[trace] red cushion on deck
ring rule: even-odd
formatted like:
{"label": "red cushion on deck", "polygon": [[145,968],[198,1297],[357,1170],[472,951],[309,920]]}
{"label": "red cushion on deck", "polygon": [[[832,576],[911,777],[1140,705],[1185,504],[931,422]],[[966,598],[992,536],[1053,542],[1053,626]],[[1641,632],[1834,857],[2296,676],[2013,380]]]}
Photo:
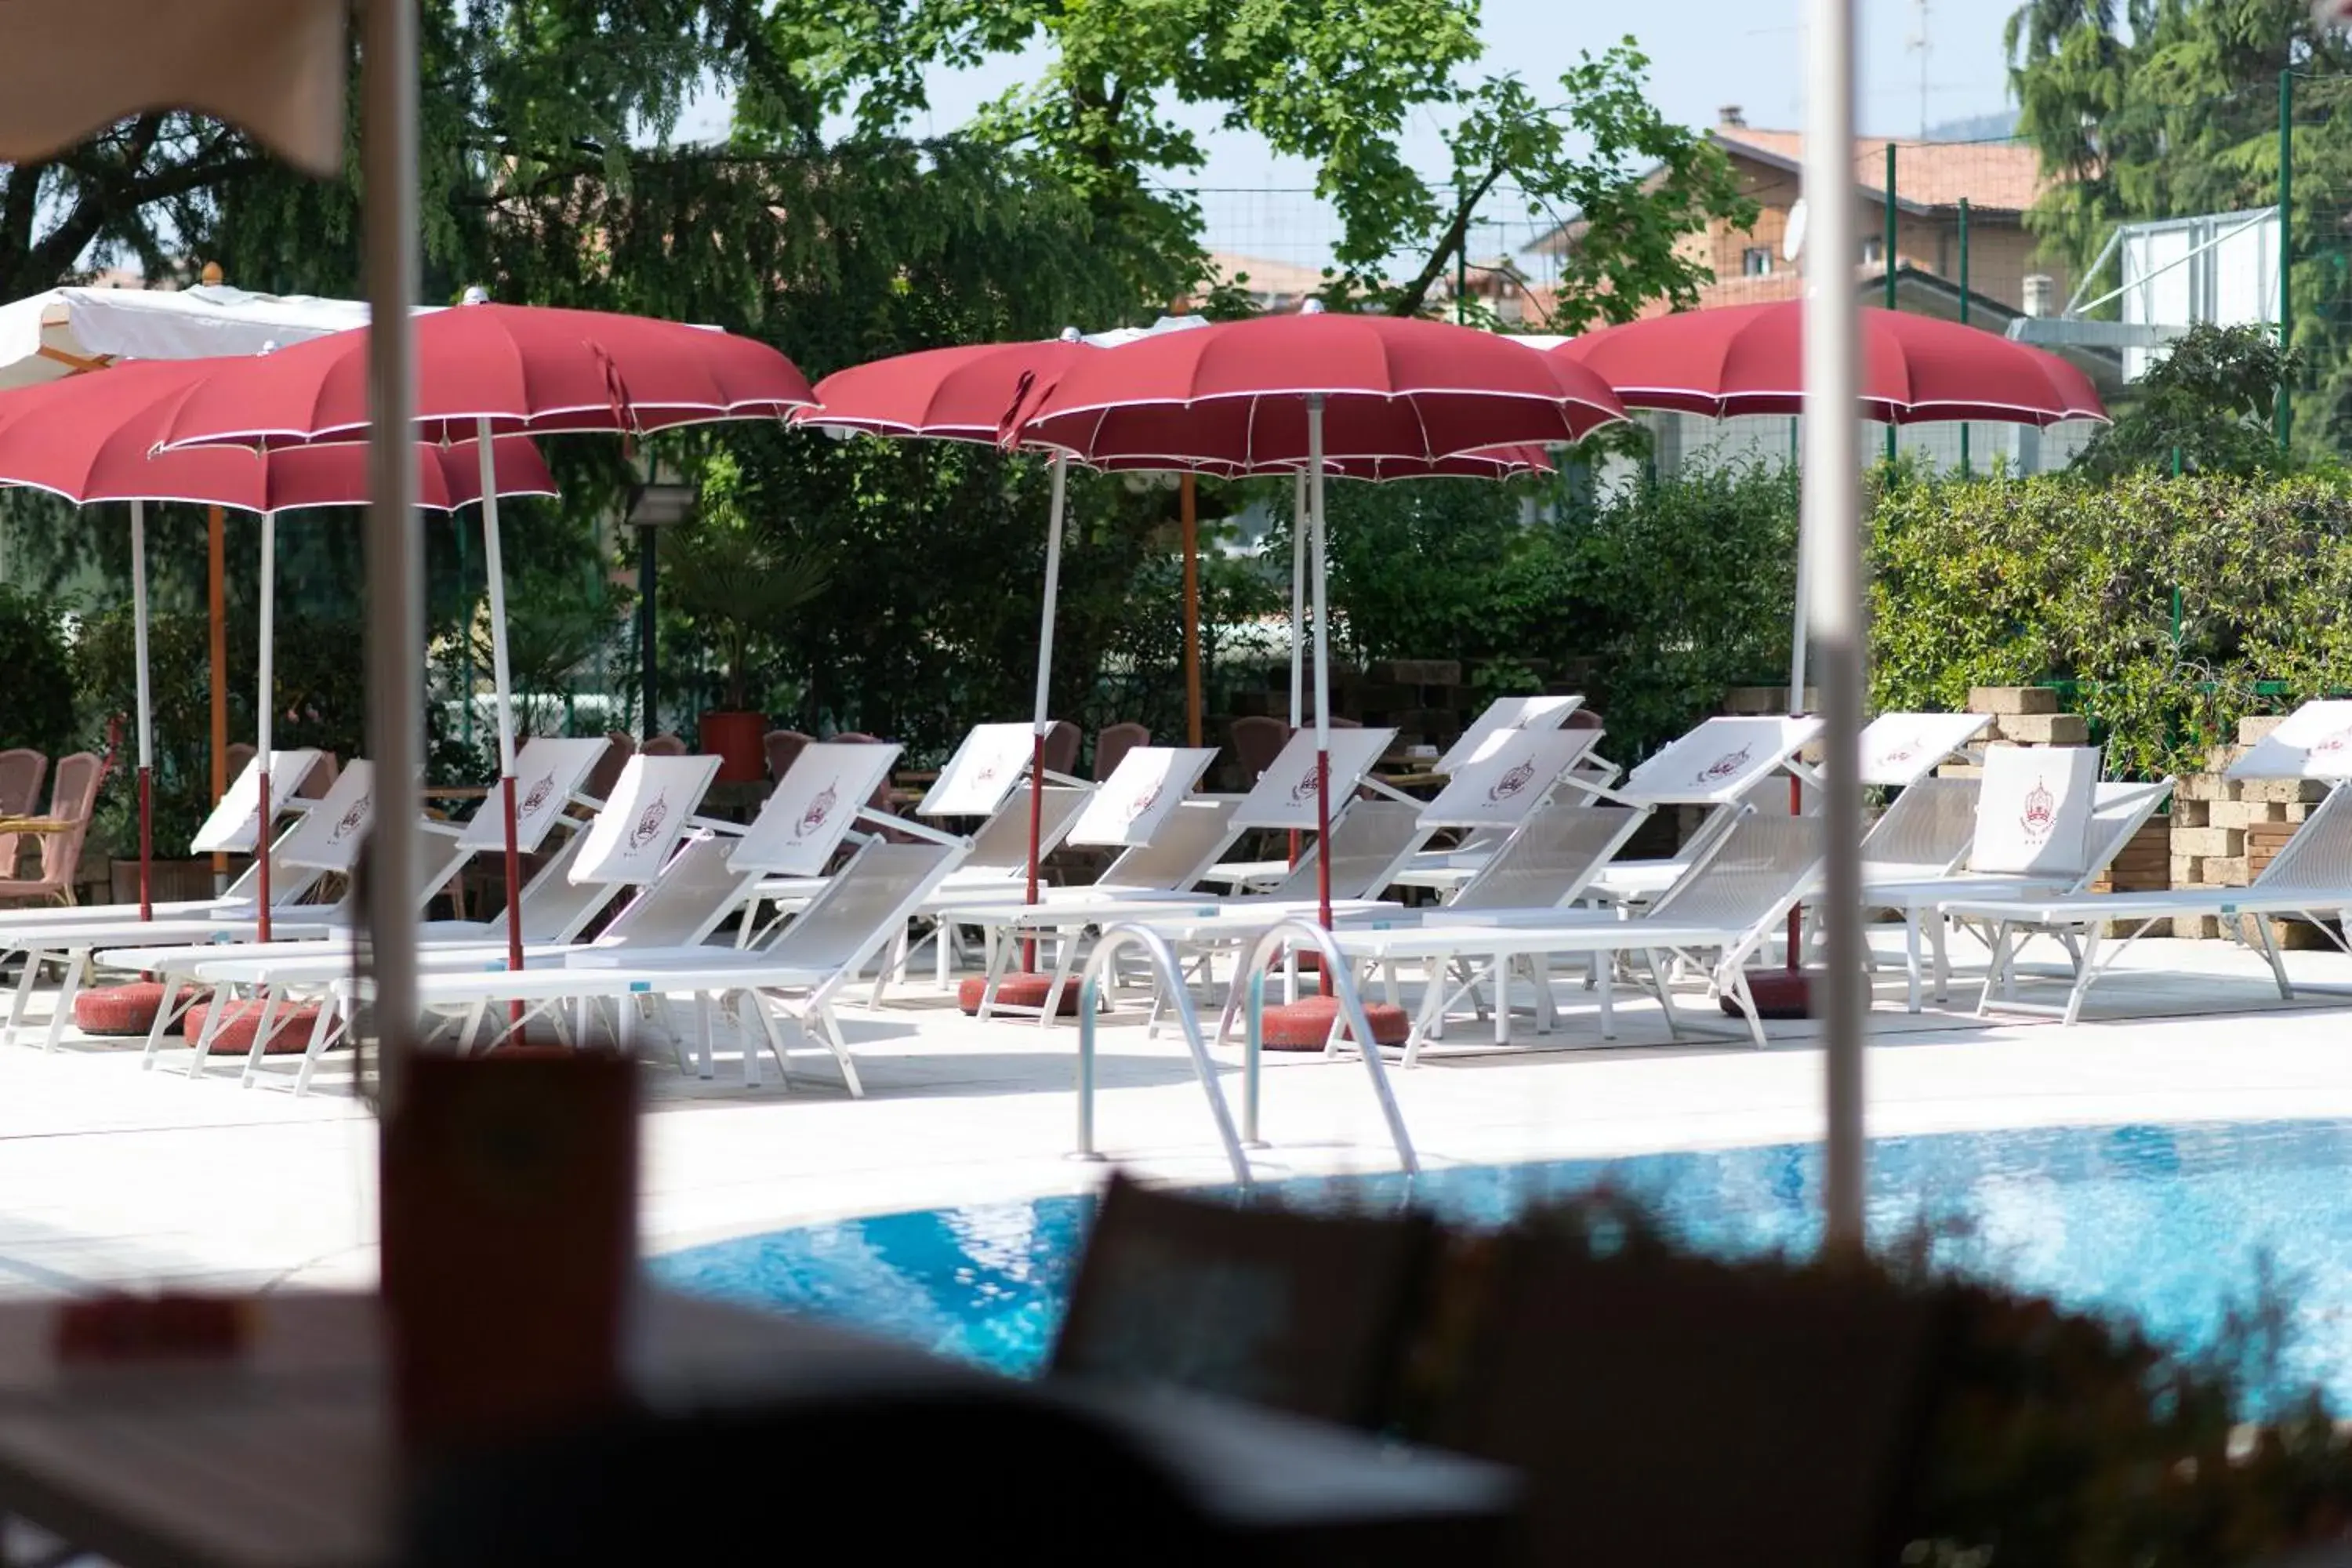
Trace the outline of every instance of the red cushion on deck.
{"label": "red cushion on deck", "polygon": [[[266,1004],[254,998],[220,1004],[205,1004],[190,1009],[185,1018],[185,1033],[192,1041],[202,1039],[208,1017],[217,1005],[226,1010],[208,1048],[217,1054],[247,1054],[251,1050]],[[306,1048],[320,1011],[316,1005],[280,1005],[276,1013],[271,1039],[266,1048],[265,1055],[301,1054]]]}
{"label": "red cushion on deck", "polygon": [[[1044,1006],[1052,984],[1052,976],[1030,973],[1009,973],[1000,978],[992,1005],[997,1008],[1026,1008],[1033,1012]],[[972,976],[961,981],[958,990],[958,1005],[965,1015],[978,1015],[988,984],[983,976]],[[1071,1016],[1076,1013],[1081,986],[1074,974],[1066,985],[1056,1009],[1056,1016]]]}
{"label": "red cushion on deck", "polygon": [[[124,984],[80,991],[72,1005],[75,1026],[86,1035],[110,1037],[144,1037],[152,1028],[163,1002],[163,986],[158,982],[136,982]],[[183,986],[179,996],[184,1001],[207,994],[198,988]],[[181,1033],[184,1017],[167,1026],[167,1033]]]}
{"label": "red cushion on deck", "polygon": [[[1264,1008],[1261,1040],[1267,1050],[1321,1051],[1331,1033],[1339,1005],[1334,997],[1315,996],[1286,1004],[1270,1004]],[[1378,1046],[1401,1047],[1410,1038],[1411,1018],[1402,1007],[1366,1001],[1362,1005]]]}

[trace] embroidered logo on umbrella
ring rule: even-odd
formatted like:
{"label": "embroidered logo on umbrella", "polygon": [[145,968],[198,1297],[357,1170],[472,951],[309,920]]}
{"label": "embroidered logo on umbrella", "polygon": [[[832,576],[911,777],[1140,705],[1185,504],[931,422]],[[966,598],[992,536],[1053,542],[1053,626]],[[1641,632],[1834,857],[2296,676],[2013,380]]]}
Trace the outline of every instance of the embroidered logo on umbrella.
{"label": "embroidered logo on umbrella", "polygon": [[1289,792],[1289,799],[1296,804],[1314,799],[1318,795],[1320,786],[1320,763],[1310,764],[1301,779]]}
{"label": "embroidered logo on umbrella", "polygon": [[522,798],[518,809],[520,815],[533,815],[546,805],[552,793],[553,775],[551,772],[533,784]]}
{"label": "embroidered logo on umbrella", "polygon": [[358,828],[365,820],[372,805],[372,796],[362,796],[339,820],[331,833],[330,843],[340,843]]}
{"label": "embroidered logo on umbrella", "polygon": [[1162,793],[1162,785],[1156,784],[1134,799],[1128,810],[1128,819],[1131,822],[1141,816],[1154,805]]}
{"label": "embroidered logo on umbrella", "polygon": [[1743,746],[1739,750],[1722,755],[1696,774],[1696,783],[1703,784],[1717,784],[1736,776],[1746,767],[1751,758],[1752,747]]}
{"label": "embroidered logo on umbrella", "polygon": [[1501,803],[1516,795],[1530,783],[1535,774],[1535,766],[1531,761],[1523,761],[1496,782],[1486,792],[1486,798],[1491,803]]}
{"label": "embroidered logo on umbrella", "polygon": [[2055,798],[2042,781],[2037,780],[2033,789],[2026,795],[2020,821],[2021,829],[2028,838],[2037,843],[2047,838],[2054,826],[2057,813]]}
{"label": "embroidered logo on umbrella", "polygon": [[796,840],[805,837],[823,826],[837,799],[837,780],[830,782],[810,803],[795,825],[793,836]]}
{"label": "embroidered logo on umbrella", "polygon": [[630,853],[638,852],[656,839],[669,814],[665,793],[646,807],[626,837],[625,845]]}

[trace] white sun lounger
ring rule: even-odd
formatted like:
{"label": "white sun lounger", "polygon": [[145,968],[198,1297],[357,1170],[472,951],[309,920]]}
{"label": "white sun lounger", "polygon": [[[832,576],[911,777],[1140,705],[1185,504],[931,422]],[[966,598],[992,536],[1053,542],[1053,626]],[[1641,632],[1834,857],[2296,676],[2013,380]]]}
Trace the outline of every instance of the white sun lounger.
{"label": "white sun lounger", "polygon": [[[1676,1017],[1665,971],[1668,956],[1705,963],[1711,995],[1728,999],[1738,1010],[1757,1047],[1767,1043],[1744,974],[1744,963],[1773,935],[1817,873],[1822,851],[1821,824],[1817,818],[1769,817],[1741,806],[1730,826],[1702,848],[1693,867],[1643,914],[1628,917],[1611,910],[1434,910],[1418,923],[1343,925],[1331,934],[1342,953],[1360,965],[1387,967],[1414,960],[1425,965],[1428,982],[1404,1051],[1408,1064],[1417,1060],[1423,1042],[1440,1031],[1445,1009],[1461,990],[1446,983],[1447,972],[1457,964],[1481,964],[1499,980],[1512,960],[1569,955],[1600,958],[1643,955],[1673,1034],[1681,1038],[1686,1026]],[[1610,963],[1599,967],[1601,1037],[1614,1037]],[[1549,1027],[1551,1004],[1548,976],[1536,969],[1539,1027]],[[1262,1003],[1263,985],[1237,986],[1227,1014]],[[1497,985],[1496,1038],[1507,1039],[1508,1009]]]}
{"label": "white sun lounger", "polygon": [[[2308,702],[2227,770],[2225,776],[2239,781],[2320,780],[2332,785],[2326,796],[2245,889],[2200,888],[2137,892],[1968,898],[1948,901],[1942,912],[1989,927],[1993,952],[1977,1012],[2052,1016],[2074,1024],[2091,990],[2137,941],[2173,918],[2220,916],[2234,939],[2244,941],[2248,919],[2282,1000],[2298,995],[2270,929],[2272,919],[2305,919],[2316,926],[2337,946],[2352,952],[2340,927],[2352,902],[2352,700]],[[2055,935],[2068,950],[2073,970],[2065,999],[2055,1005],[2029,1000],[2018,995],[2017,949],[2034,932]]]}
{"label": "white sun lounger", "polygon": [[1615,904],[1640,904],[1660,896],[1685,875],[1717,833],[1727,830],[1746,799],[1784,769],[1803,779],[1797,754],[1819,737],[1823,721],[1816,717],[1739,716],[1710,718],[1634,768],[1617,788],[1619,795],[1655,807],[1687,805],[1710,808],[1708,819],[1676,855],[1661,859],[1615,862],[1592,884],[1595,896]]}

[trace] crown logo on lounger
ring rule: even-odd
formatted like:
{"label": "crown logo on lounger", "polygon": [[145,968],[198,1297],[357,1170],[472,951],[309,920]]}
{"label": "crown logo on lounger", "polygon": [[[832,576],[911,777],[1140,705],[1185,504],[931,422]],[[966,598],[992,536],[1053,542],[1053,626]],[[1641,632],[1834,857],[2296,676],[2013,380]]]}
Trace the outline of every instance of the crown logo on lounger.
{"label": "crown logo on lounger", "polygon": [[519,810],[525,815],[535,813],[545,805],[552,793],[553,776],[551,771],[532,784],[522,799]]}
{"label": "crown logo on lounger", "polygon": [[367,817],[372,803],[372,796],[362,796],[339,819],[330,836],[330,843],[339,843],[361,826]]}
{"label": "crown logo on lounger", "polygon": [[1744,769],[1750,759],[1752,747],[1744,746],[1737,751],[1722,755],[1697,774],[1696,781],[1703,784],[1717,783],[1735,776]]}
{"label": "crown logo on lounger", "polygon": [[795,839],[803,838],[823,826],[837,799],[837,781],[830,782],[810,803],[795,825],[793,835]]}
{"label": "crown logo on lounger", "polygon": [[658,835],[669,813],[665,794],[647,805],[630,831],[625,841],[627,849],[632,852],[640,851]]}
{"label": "crown logo on lounger", "polygon": [[2336,754],[2352,747],[2352,726],[2347,726],[2321,740],[2311,747],[2309,754],[2314,756]]}
{"label": "crown logo on lounger", "polygon": [[1301,779],[1288,793],[1292,803],[1300,803],[1316,798],[1319,792],[1320,784],[1320,762],[1309,765]]}
{"label": "crown logo on lounger", "polygon": [[1162,784],[1156,784],[1138,796],[1129,806],[1128,812],[1129,820],[1132,822],[1151,809],[1162,793]]}
{"label": "crown logo on lounger", "polygon": [[1530,783],[1535,773],[1535,766],[1531,761],[1522,761],[1496,782],[1486,792],[1486,798],[1491,803],[1499,803],[1514,796]]}
{"label": "crown logo on lounger", "polygon": [[2026,795],[2021,817],[2021,826],[2027,837],[2037,842],[2047,837],[2054,826],[2056,816],[2056,801],[2043,781],[2038,780],[2033,788]]}

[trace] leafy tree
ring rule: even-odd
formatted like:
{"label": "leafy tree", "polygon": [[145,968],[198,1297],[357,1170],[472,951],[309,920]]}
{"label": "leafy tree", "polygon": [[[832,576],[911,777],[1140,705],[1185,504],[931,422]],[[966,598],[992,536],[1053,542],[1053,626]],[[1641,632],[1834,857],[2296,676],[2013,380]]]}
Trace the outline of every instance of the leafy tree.
{"label": "leafy tree", "polygon": [[2089,269],[2117,223],[2271,206],[2279,199],[2279,74],[2292,68],[2304,108],[2293,129],[2295,316],[2289,342],[2303,356],[2293,425],[2305,442],[2336,449],[2352,432],[2352,322],[2339,310],[2352,245],[2342,220],[2352,184],[2352,117],[2346,114],[2345,73],[2352,68],[2352,41],[2341,31],[2315,32],[2305,0],[2032,0],[2011,16],[2005,35],[2021,133],[2034,143],[2053,183],[2028,216],[2029,226],[2080,271]]}
{"label": "leafy tree", "polygon": [[2073,471],[2101,480],[2132,469],[2178,469],[2183,472],[2250,474],[2269,471],[2281,465],[2281,455],[2270,422],[2281,388],[2293,383],[2298,356],[2280,347],[2273,330],[2249,326],[2221,328],[2204,323],[2183,334],[2133,388],[2129,402],[2077,458]]}

